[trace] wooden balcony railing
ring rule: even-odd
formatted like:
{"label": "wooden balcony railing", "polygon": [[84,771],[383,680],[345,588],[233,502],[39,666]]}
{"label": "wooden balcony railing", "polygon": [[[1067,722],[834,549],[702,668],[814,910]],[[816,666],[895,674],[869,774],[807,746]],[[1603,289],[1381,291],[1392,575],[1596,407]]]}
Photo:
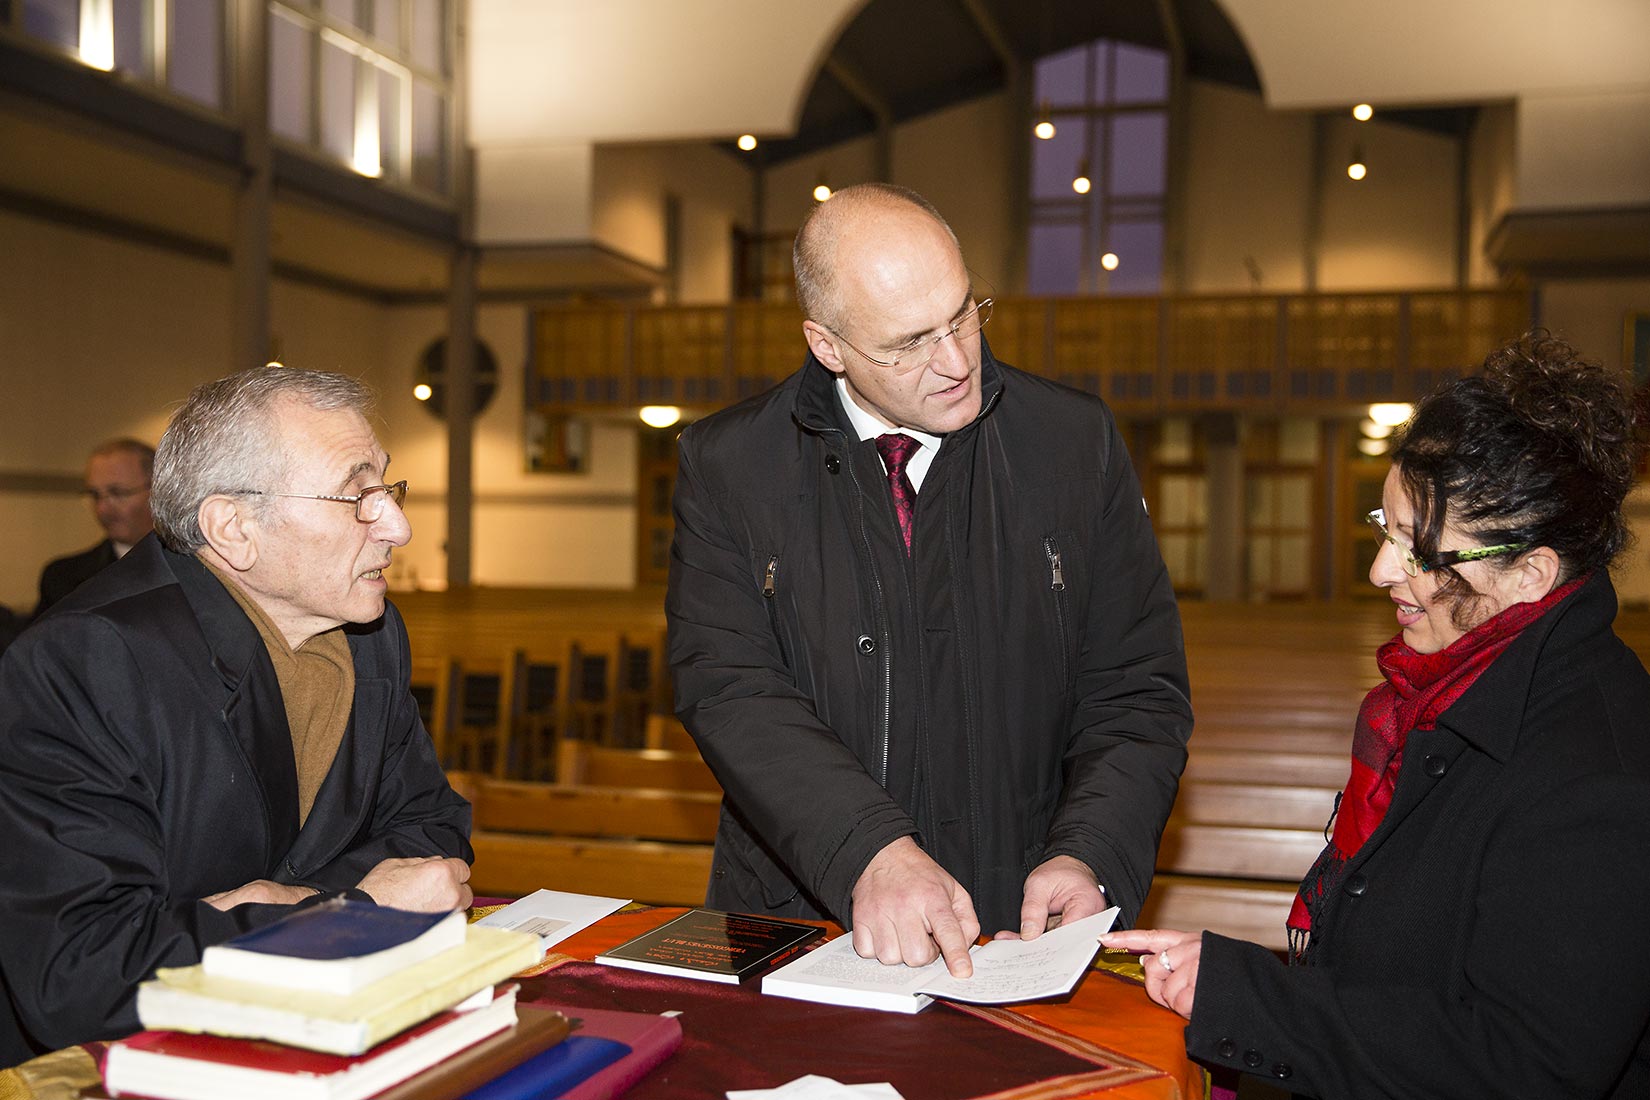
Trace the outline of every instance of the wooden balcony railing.
{"label": "wooden balcony railing", "polygon": [[[1529,327],[1529,299],[1517,291],[1471,290],[1391,293],[1031,299],[1001,299],[985,332],[998,359],[1102,396],[1121,411],[1143,412],[1209,409],[1282,409],[1415,399],[1482,360],[1489,349]],[[705,307],[558,306],[540,308],[533,316],[530,383],[537,404],[555,409],[666,404],[717,408],[762,391],[793,372],[803,359],[802,318],[794,304],[739,303]]]}

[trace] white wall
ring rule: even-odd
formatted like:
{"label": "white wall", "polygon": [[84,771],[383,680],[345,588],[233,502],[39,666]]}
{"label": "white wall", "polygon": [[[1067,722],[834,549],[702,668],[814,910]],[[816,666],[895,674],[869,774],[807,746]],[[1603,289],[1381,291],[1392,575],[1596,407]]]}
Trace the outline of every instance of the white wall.
{"label": "white wall", "polygon": [[1189,88],[1184,247],[1186,290],[1195,293],[1246,292],[1253,287],[1243,259],[1251,257],[1262,274],[1261,290],[1274,293],[1300,291],[1306,282],[1307,197],[1311,171],[1311,117],[1303,113],[1268,111],[1257,94],[1201,81],[1190,81]]}
{"label": "white wall", "polygon": [[1528,95],[1520,99],[1518,113],[1518,205],[1533,209],[1621,206],[1650,203],[1650,91],[1642,85],[1644,69],[1640,63],[1641,87],[1588,94]]}
{"label": "white wall", "polygon": [[593,167],[593,236],[600,243],[652,266],[662,266],[667,262],[664,212],[667,193],[679,199],[681,222],[681,268],[678,273],[678,301],[682,304],[726,303],[731,294],[733,274],[732,231],[736,225],[750,226],[753,187],[751,171],[736,159],[704,143],[601,146],[595,152]]}

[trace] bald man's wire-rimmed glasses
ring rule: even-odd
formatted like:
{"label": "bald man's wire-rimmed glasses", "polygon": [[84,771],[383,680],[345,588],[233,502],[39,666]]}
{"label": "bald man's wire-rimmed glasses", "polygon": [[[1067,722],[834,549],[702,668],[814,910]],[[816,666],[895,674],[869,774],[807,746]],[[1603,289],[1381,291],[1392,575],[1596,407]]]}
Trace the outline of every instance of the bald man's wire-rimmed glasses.
{"label": "bald man's wire-rimmed glasses", "polygon": [[1401,564],[1408,575],[1412,577],[1448,566],[1482,559],[1505,553],[1524,550],[1528,545],[1523,543],[1505,544],[1441,552],[1428,562],[1417,556],[1412,549],[1401,542],[1388,531],[1383,508],[1376,508],[1368,513],[1365,518],[1379,542],[1389,542],[1398,550]]}
{"label": "bald man's wire-rimmed glasses", "polygon": [[938,334],[918,337],[894,351],[891,359],[882,359],[865,352],[835,329],[829,330],[870,363],[904,374],[924,367],[934,358],[942,341],[950,337],[962,340],[976,335],[990,319],[995,299],[985,298]]}
{"label": "bald man's wire-rimmed glasses", "polygon": [[270,491],[242,490],[242,494],[319,500],[354,504],[357,521],[365,523],[375,522],[382,516],[386,500],[392,500],[398,508],[403,505],[408,489],[408,482],[404,480],[392,484],[369,486],[352,495],[302,494]]}

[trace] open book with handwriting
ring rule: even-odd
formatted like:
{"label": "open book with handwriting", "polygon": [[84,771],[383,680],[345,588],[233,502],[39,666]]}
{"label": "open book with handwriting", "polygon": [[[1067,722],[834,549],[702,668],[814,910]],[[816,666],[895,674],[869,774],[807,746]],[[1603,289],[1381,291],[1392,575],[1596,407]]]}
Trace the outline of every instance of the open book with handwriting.
{"label": "open book with handwriting", "polygon": [[1061,995],[1073,989],[1099,949],[1098,937],[1111,929],[1119,910],[1115,908],[1060,927],[1031,941],[997,940],[972,949],[973,975],[965,980],[951,977],[942,958],[922,967],[884,965],[874,958],[863,959],[852,950],[851,935],[842,935],[763,977],[762,993],[823,1003],[915,1014],[937,998],[989,1004],[1011,1004]]}

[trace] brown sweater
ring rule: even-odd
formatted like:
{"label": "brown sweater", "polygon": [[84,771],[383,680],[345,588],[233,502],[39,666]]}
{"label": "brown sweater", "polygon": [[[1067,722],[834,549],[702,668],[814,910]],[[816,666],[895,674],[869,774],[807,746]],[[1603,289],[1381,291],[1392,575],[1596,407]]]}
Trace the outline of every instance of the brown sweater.
{"label": "brown sweater", "polygon": [[273,663],[290,728],[297,777],[299,822],[301,827],[336,756],[353,704],[355,674],[353,658],[342,628],[334,628],[312,638],[294,651],[268,614],[221,570],[202,560],[254,623]]}

